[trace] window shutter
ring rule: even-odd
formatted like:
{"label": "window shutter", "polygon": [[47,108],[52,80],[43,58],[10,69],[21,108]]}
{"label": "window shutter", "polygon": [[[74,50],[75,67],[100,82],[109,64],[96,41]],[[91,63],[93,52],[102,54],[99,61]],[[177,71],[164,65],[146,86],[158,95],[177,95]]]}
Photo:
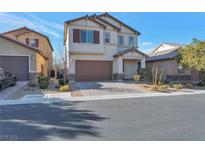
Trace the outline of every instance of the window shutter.
{"label": "window shutter", "polygon": [[99,40],[100,34],[99,36],[99,31],[94,31],[94,44],[99,44]]}
{"label": "window shutter", "polygon": [[29,45],[29,38],[26,38],[26,44]]}
{"label": "window shutter", "polygon": [[39,39],[35,39],[36,41],[36,47],[39,47]]}
{"label": "window shutter", "polygon": [[75,43],[79,43],[80,41],[80,30],[78,29],[73,29],[73,42]]}

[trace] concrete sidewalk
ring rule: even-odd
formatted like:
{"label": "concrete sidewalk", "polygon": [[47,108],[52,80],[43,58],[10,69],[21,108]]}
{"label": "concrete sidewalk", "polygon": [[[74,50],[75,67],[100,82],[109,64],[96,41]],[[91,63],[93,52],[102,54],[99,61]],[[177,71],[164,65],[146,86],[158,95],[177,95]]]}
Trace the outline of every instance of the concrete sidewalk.
{"label": "concrete sidewalk", "polygon": [[0,105],[6,105],[23,104],[27,104],[46,103],[53,103],[72,102],[86,101],[99,100],[110,100],[115,99],[134,98],[144,98],[148,97],[173,96],[188,95],[205,94],[205,90],[198,90],[182,89],[182,90],[178,92],[164,93],[141,93],[131,94],[109,95],[91,96],[75,97],[71,97],[71,93],[67,92],[68,93],[49,94],[43,95],[28,95],[18,100],[0,100]]}

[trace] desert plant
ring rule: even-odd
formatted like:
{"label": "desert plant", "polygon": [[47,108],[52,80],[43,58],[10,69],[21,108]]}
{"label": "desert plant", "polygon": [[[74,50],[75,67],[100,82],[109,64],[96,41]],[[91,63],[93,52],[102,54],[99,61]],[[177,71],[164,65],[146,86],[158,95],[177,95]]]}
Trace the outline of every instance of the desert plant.
{"label": "desert plant", "polygon": [[165,84],[163,84],[159,86],[159,90],[166,91],[169,87],[169,85]]}
{"label": "desert plant", "polygon": [[159,85],[153,85],[151,90],[154,91],[160,90],[159,89]]}
{"label": "desert plant", "polygon": [[155,62],[152,67],[152,81],[153,85],[157,85],[161,84],[162,79],[163,75],[163,71],[161,70],[159,70],[158,62]]}
{"label": "desert plant", "polygon": [[47,89],[49,84],[49,77],[45,76],[39,76],[38,79],[39,88],[42,89]]}
{"label": "desert plant", "polygon": [[37,81],[31,80],[33,81],[28,81],[27,86],[30,87],[37,87],[39,85],[35,82]]}
{"label": "desert plant", "polygon": [[182,84],[173,84],[173,86],[172,87],[176,90],[182,89],[183,88]]}
{"label": "desert plant", "polygon": [[133,78],[134,81],[139,81],[141,79],[141,75],[134,75]]}
{"label": "desert plant", "polygon": [[59,85],[63,86],[64,84],[65,86],[65,82],[64,79],[59,79],[58,81]]}
{"label": "desert plant", "polygon": [[185,86],[187,88],[192,88],[194,86],[190,83],[186,83]]}
{"label": "desert plant", "polygon": [[60,92],[65,92],[69,91],[69,85],[63,85],[65,86],[61,86],[59,89]]}

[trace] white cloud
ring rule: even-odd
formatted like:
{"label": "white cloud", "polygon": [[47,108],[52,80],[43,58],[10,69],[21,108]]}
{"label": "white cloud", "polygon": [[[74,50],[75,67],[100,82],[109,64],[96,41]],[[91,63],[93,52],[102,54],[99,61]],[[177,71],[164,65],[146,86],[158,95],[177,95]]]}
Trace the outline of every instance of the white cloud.
{"label": "white cloud", "polygon": [[11,27],[16,27],[16,28],[25,26],[27,27],[43,33],[46,33],[59,38],[61,34],[60,34],[56,31],[63,30],[63,26],[55,23],[45,21],[33,15],[26,13],[30,18],[28,19],[14,15],[10,13],[0,13],[0,25],[3,24],[9,25]]}
{"label": "white cloud", "polygon": [[152,45],[153,43],[149,41],[145,42],[143,42],[142,41],[141,46],[143,46],[143,47]]}

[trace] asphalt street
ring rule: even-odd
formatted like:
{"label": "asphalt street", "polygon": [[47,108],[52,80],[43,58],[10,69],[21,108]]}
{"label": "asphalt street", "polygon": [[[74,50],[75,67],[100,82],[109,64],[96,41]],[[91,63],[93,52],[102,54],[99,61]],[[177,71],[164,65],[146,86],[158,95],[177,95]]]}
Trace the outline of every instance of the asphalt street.
{"label": "asphalt street", "polygon": [[80,140],[131,141],[151,141],[155,140],[160,141],[167,141],[180,140],[184,141],[195,140],[205,140],[205,95],[188,95],[184,96],[172,96],[160,97],[138,98],[126,99],[106,100],[82,102],[65,102],[53,104],[37,104],[15,105],[0,106],[0,140]]}

